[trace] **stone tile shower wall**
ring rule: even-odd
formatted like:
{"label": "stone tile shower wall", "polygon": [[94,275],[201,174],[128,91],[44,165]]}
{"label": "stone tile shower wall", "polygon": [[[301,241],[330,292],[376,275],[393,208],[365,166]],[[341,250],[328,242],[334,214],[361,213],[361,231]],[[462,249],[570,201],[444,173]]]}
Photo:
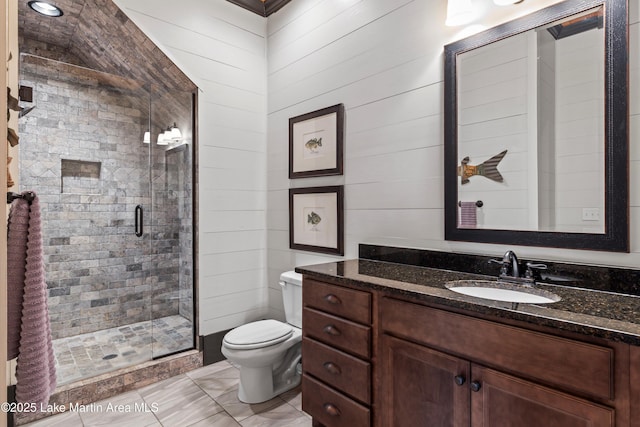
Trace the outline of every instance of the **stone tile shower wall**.
{"label": "stone tile shower wall", "polygon": [[[47,284],[49,289],[49,306],[54,339],[95,331],[179,313],[179,298],[174,298],[179,291],[180,243],[180,220],[176,215],[177,197],[170,192],[164,150],[155,150],[149,167],[149,146],[141,142],[148,123],[149,102],[147,93],[117,90],[103,84],[95,72],[51,61],[44,64],[21,61],[21,84],[33,87],[35,110],[20,120],[20,190],[34,189],[41,199]],[[137,204],[145,206],[145,237],[139,238],[134,235],[134,211]],[[153,202],[155,210],[151,219],[150,169],[156,191]],[[170,195],[176,200],[167,204]]]}
{"label": "stone tile shower wall", "polygon": [[166,150],[166,172],[165,187],[166,191],[162,194],[155,192],[154,209],[173,209],[179,214],[172,217],[164,214],[165,218],[177,219],[178,223],[172,224],[172,229],[178,229],[179,257],[178,261],[180,273],[176,279],[179,283],[177,294],[172,297],[178,297],[179,303],[179,315],[193,322],[193,281],[192,256],[193,252],[192,239],[193,226],[192,215],[192,179],[191,172],[192,158],[191,145],[186,144]]}

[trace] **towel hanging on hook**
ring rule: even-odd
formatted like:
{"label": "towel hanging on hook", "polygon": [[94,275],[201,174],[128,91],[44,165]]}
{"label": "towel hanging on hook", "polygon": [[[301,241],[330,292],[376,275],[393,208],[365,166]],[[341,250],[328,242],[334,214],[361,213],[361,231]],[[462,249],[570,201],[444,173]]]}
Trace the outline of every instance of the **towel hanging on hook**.
{"label": "towel hanging on hook", "polygon": [[[475,206],[478,207],[483,207],[483,202],[480,200],[479,200],[475,202]],[[463,202],[459,201],[458,204],[459,207],[461,207]]]}
{"label": "towel hanging on hook", "polygon": [[14,200],[19,199],[23,199],[30,203],[34,200],[36,196],[34,192],[31,191],[27,191],[23,193],[22,194],[13,192],[7,192],[7,204],[11,204]]}

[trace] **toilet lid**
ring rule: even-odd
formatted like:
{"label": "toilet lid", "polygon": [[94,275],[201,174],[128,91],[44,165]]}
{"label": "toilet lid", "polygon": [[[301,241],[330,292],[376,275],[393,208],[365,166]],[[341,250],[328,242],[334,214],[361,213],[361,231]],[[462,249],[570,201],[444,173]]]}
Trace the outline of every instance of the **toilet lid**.
{"label": "toilet lid", "polygon": [[274,320],[262,320],[243,325],[234,329],[225,335],[224,342],[227,348],[232,349],[254,349],[277,344],[286,340],[293,335],[293,330],[290,325]]}

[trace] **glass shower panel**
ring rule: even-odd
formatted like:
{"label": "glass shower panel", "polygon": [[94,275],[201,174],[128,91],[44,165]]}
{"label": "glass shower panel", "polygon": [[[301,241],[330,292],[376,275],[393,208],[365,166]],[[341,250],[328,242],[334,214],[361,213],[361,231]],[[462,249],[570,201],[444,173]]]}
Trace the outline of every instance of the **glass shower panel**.
{"label": "glass shower panel", "polygon": [[[170,92],[155,90],[153,96],[152,105],[151,192],[152,202],[150,239],[153,253],[152,301],[153,357],[156,358],[193,348],[195,343],[194,331],[193,276],[193,245],[192,164],[193,154],[192,125],[193,121],[192,94],[188,92]],[[158,134],[162,131],[166,132],[164,140],[158,143]]]}
{"label": "glass shower panel", "polygon": [[35,109],[20,121],[20,191],[34,190],[41,201],[44,251],[52,334],[60,385],[146,361],[151,359],[151,288],[148,266],[151,255],[149,237],[136,235],[136,212],[144,216],[143,221],[151,220],[146,208],[151,205],[149,158],[150,144],[143,143],[144,133],[149,127],[150,97],[148,90],[131,80],[77,66],[30,55],[21,54],[20,84],[33,87]]}

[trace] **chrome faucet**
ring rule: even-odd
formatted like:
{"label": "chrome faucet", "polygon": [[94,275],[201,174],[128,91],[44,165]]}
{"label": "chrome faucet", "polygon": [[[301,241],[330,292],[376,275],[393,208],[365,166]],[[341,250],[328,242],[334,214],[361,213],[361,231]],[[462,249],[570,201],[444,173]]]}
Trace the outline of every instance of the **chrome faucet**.
{"label": "chrome faucet", "polygon": [[516,255],[511,249],[505,252],[501,261],[497,259],[490,259],[489,262],[499,264],[501,265],[500,273],[499,277],[502,279],[520,279],[520,272],[518,259]]}
{"label": "chrome faucet", "polygon": [[515,283],[520,283],[531,286],[535,284],[534,270],[546,270],[547,266],[544,264],[537,264],[530,262],[526,262],[526,273],[521,278],[520,271],[520,267],[518,259],[514,251],[508,249],[503,256],[502,260],[494,259],[490,259],[489,262],[499,264],[501,265],[499,279],[505,281]]}
{"label": "chrome faucet", "polygon": [[503,257],[502,264],[501,275],[507,276],[509,271],[509,266],[511,271],[511,277],[519,278],[520,276],[519,268],[518,259],[516,255],[511,249],[505,252]]}

